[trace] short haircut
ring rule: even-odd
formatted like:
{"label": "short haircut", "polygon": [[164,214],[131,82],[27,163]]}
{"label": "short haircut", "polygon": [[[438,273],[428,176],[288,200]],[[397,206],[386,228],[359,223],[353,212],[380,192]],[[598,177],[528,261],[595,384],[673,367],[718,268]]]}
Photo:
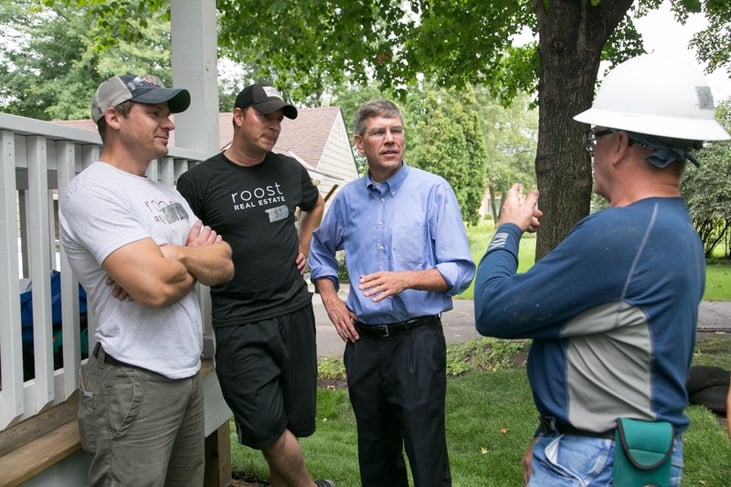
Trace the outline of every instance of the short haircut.
{"label": "short haircut", "polygon": [[403,117],[399,108],[393,103],[386,100],[371,100],[362,105],[357,112],[354,118],[354,134],[359,135],[364,135],[367,120],[372,117],[377,116],[382,116],[386,118],[393,118],[398,116],[401,121],[402,126],[403,124]]}
{"label": "short haircut", "polygon": [[[128,117],[133,101],[127,100],[115,106],[114,109],[118,114],[126,118]],[[104,115],[97,123],[98,131],[103,143],[107,126]]]}

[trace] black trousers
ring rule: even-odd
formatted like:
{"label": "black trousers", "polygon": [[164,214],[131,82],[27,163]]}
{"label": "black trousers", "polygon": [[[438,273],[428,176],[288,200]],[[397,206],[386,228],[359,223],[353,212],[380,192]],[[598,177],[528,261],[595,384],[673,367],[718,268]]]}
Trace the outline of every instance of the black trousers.
{"label": "black trousers", "polygon": [[416,487],[451,486],[451,481],[445,433],[446,359],[446,347],[441,321],[435,317],[433,321],[402,333],[383,338],[362,334],[356,343],[348,342],[344,355],[350,398],[357,422],[359,462],[362,487],[408,487],[407,473],[402,451],[405,447]]}

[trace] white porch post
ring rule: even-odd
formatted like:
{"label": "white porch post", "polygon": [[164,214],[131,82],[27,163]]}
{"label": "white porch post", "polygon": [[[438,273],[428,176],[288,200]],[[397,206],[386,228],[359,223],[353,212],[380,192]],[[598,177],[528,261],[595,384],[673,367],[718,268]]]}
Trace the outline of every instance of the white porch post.
{"label": "white porch post", "polygon": [[[219,142],[218,110],[217,61],[217,33],[215,0],[177,0],[170,2],[171,12],[172,64],[174,86],[187,88],[191,95],[191,104],[187,110],[175,116],[175,135],[176,145],[189,148],[211,155],[217,151]],[[207,287],[200,286],[199,292],[204,322],[204,354],[210,356],[212,349],[212,331],[210,321],[210,299]]]}
{"label": "white porch post", "polygon": [[218,150],[219,137],[218,116],[217,49],[217,32],[215,0],[176,0],[170,2],[171,12],[172,64],[174,86],[189,89],[191,96],[191,105],[186,111],[175,116],[176,145],[211,154]]}
{"label": "white porch post", "polygon": [[[217,32],[215,0],[170,0],[173,86],[188,89],[191,95],[191,104],[187,110],[174,116],[176,146],[189,148],[212,156],[219,148],[217,60]],[[206,486],[227,486],[231,478],[229,429],[228,422],[232,414],[224,402],[218,382],[214,373],[203,373],[203,382],[205,401],[206,465]],[[204,356],[212,358],[212,336],[210,295],[207,287],[198,285],[203,322]]]}

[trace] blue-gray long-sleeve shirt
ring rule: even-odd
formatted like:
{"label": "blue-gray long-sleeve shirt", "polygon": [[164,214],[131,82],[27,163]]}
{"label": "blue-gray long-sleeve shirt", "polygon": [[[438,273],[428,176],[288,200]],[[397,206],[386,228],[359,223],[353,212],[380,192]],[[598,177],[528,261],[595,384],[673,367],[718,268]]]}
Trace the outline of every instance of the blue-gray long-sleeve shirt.
{"label": "blue-gray long-sleeve shirt", "polygon": [[500,226],[478,268],[474,289],[476,328],[482,335],[506,338],[534,338],[528,361],[528,374],[537,407],[541,415],[555,417],[578,428],[599,432],[613,428],[617,417],[670,421],[678,432],[683,431],[689,422],[683,411],[687,403],[685,383],[692,357],[699,306],[705,286],[705,260],[701,242],[691,223],[683,199],[679,198],[648,198],[627,206],[607,209],[589,216],[575,226],[564,241],[525,273],[516,275],[520,230],[513,224]]}

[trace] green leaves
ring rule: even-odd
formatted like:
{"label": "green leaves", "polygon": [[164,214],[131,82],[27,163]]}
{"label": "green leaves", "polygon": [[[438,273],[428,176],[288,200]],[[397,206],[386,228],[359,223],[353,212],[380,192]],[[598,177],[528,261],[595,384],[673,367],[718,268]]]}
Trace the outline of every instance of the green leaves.
{"label": "green leaves", "polygon": [[485,186],[486,152],[476,108],[476,103],[471,88],[461,89],[428,90],[424,93],[423,112],[411,119],[414,129],[407,142],[408,151],[405,157],[408,163],[440,175],[448,181],[454,190],[461,208],[463,218],[467,224],[475,224],[479,219],[479,209]]}
{"label": "green leaves", "polygon": [[[255,77],[276,78],[280,86],[294,86],[293,97],[299,100],[343,80],[364,85],[375,79],[385,88],[403,94],[420,73],[442,86],[461,86],[493,80],[493,67],[505,57],[512,37],[518,33],[528,19],[531,6],[529,2],[464,0],[459,2],[440,0],[414,0],[410,2],[393,2],[389,0],[373,0],[366,2],[354,2],[347,0],[300,0],[296,2],[279,1],[264,3],[253,0],[224,0],[216,3],[221,14],[219,44],[222,55],[255,65]],[[535,70],[516,86],[535,86]]]}
{"label": "green leaves", "polygon": [[[730,257],[729,252],[731,241],[731,144],[724,142],[710,142],[696,155],[701,165],[698,169],[689,163],[686,176],[681,185],[681,190],[686,200],[694,225],[702,240],[706,257],[712,257],[715,248],[719,246],[725,250],[725,257]],[[717,117],[727,130],[731,130],[731,99],[720,104],[717,110]]]}
{"label": "green leaves", "polygon": [[[156,74],[169,84],[171,79],[169,23],[165,20],[166,12],[162,10],[148,12],[144,9],[148,2],[94,1],[61,2],[47,1],[50,7],[39,11],[37,2],[30,0],[20,0],[10,5],[0,5],[0,17],[3,21],[3,29],[15,33],[15,42],[6,44],[0,52],[0,111],[44,120],[88,118],[90,101],[95,89],[101,81],[112,75],[130,73]],[[109,38],[107,43],[99,39],[104,25],[111,28],[102,35]],[[128,42],[124,38],[137,40]]]}

